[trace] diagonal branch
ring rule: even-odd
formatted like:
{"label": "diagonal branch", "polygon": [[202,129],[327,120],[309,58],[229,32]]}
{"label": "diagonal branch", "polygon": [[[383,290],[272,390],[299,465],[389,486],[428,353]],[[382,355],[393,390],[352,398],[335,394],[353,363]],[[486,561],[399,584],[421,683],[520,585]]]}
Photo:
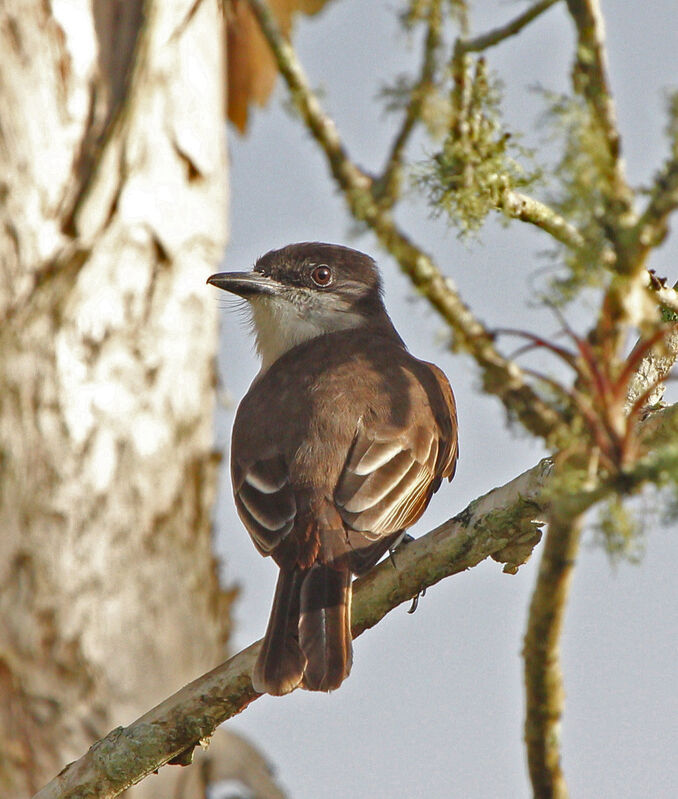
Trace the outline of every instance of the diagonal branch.
{"label": "diagonal branch", "polygon": [[459,53],[480,52],[497,45],[520,32],[526,26],[560,0],[542,0],[529,8],[509,23],[486,33],[472,38],[460,39],[458,43]]}
{"label": "diagonal branch", "polygon": [[664,239],[668,232],[668,218],[678,207],[678,157],[669,160],[656,178],[646,207],[639,219],[636,226],[638,246],[642,249],[641,256],[654,247],[658,246]]}
{"label": "diagonal branch", "polygon": [[[545,459],[510,482],[473,501],[464,511],[424,536],[396,551],[397,569],[387,559],[355,582],[352,615],[353,638],[377,624],[387,613],[448,576],[459,573],[490,557],[507,564],[505,571],[513,571],[526,560],[538,538],[539,529],[548,513],[549,484],[553,467],[550,459]],[[243,710],[260,696],[252,689],[250,675],[260,646],[259,641],[185,687],[127,727],[118,727],[92,746],[86,754],[68,766],[37,794],[33,799],[79,799],[84,796],[110,799],[168,762],[188,764],[193,747],[209,738],[219,724]],[[678,468],[678,456],[674,443],[678,429],[678,405],[653,414],[645,423],[656,452],[625,475],[625,487],[629,491],[645,482],[658,481]],[[614,481],[593,481],[588,489],[559,499],[559,506],[567,511],[560,516],[579,517],[595,504],[620,489]]]}
{"label": "diagonal branch", "polygon": [[[555,490],[549,514],[549,526],[542,554],[535,588],[531,600],[523,649],[526,698],[525,737],[530,778],[535,798],[566,799],[569,795],[561,764],[561,721],[564,705],[564,691],[560,652],[563,623],[581,535],[583,515],[591,504],[572,501],[575,497],[555,496]],[[627,410],[644,394],[660,384],[670,371],[678,355],[678,331],[667,332],[661,344],[647,352],[637,367],[628,389]],[[646,445],[651,446],[653,436],[658,439],[662,425],[670,430],[673,413],[669,411],[649,417],[643,428]],[[659,475],[663,468],[660,455],[654,465]],[[598,493],[603,486],[592,486],[593,493]],[[675,462],[675,454],[669,454],[669,460]],[[640,465],[640,472],[650,464]]]}
{"label": "diagonal branch", "polygon": [[[575,253],[581,253],[586,250],[587,242],[578,229],[559,214],[549,205],[526,194],[512,190],[507,190],[501,195],[498,208],[509,217],[538,227]],[[613,267],[616,262],[616,255],[610,246],[604,248],[600,254],[601,265]]]}
{"label": "diagonal branch", "polygon": [[[127,727],[118,727],[97,743],[77,761],[68,766],[36,795],[34,799],[69,799],[95,795],[100,799],[110,799],[173,759],[187,763],[191,751],[198,742],[209,738],[219,724],[240,712],[259,696],[252,688],[250,677],[259,646],[259,641],[186,686]],[[506,485],[495,489],[472,503],[459,515],[414,542],[399,549],[396,554],[397,569],[387,560],[355,582],[352,618],[352,629],[354,638],[376,624],[388,612],[445,577],[465,570],[494,554],[499,555],[511,543],[527,537],[533,539],[544,514],[542,489],[551,471],[551,461],[545,460]]]}
{"label": "diagonal branch", "polygon": [[502,194],[500,201],[500,210],[512,218],[529,223],[547,232],[555,239],[574,251],[580,250],[585,247],[585,240],[579,231],[564,218],[548,205],[542,202],[517,191],[509,190]]}
{"label": "diagonal branch", "polygon": [[373,189],[372,178],[355,164],[346,153],[333,120],[324,113],[317,97],[310,88],[307,78],[292,46],[282,34],[265,0],[248,0],[273,53],[280,72],[287,84],[293,101],[303,121],[325,154],[332,174],[343,193],[352,216],[370,227],[383,247],[394,257],[404,272],[455,332],[457,342],[473,356],[482,370],[485,390],[500,397],[507,409],[518,417],[527,429],[538,436],[548,438],[561,429],[560,420],[557,413],[533,390],[516,364],[504,358],[496,349],[490,334],[464,303],[451,279],[443,276],[431,256],[416,246],[396,224],[390,212],[380,206]]}

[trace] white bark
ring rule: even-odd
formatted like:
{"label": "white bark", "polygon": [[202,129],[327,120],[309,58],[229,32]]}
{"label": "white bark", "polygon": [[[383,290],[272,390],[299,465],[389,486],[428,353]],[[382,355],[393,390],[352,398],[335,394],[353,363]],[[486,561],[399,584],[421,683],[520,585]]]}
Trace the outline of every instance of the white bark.
{"label": "white bark", "polygon": [[[189,680],[223,660],[229,626],[228,598],[219,587],[209,534],[217,458],[212,449],[217,304],[204,283],[224,252],[227,212],[223,80],[223,30],[217,0],[204,0],[193,10],[193,0],[1,0],[0,11],[0,519],[0,794],[7,799],[30,795],[114,725],[126,723]],[[158,779],[138,788],[137,796],[168,795]]]}

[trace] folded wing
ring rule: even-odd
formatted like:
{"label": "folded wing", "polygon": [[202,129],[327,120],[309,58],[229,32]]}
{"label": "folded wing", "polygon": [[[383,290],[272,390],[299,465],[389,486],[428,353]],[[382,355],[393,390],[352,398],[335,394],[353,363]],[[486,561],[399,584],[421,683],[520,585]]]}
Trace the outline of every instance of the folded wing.
{"label": "folded wing", "polygon": [[334,496],[335,502],[341,516],[347,526],[362,533],[366,538],[374,540],[405,529],[417,520],[430,500],[436,482],[439,447],[437,431],[431,426],[418,426],[402,429],[386,425],[366,426],[361,422]]}

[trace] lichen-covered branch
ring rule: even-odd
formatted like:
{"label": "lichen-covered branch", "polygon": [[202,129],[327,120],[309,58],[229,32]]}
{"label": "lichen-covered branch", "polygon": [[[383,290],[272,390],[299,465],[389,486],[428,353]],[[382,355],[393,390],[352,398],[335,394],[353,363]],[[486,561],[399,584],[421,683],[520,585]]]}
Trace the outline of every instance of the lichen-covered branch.
{"label": "lichen-covered branch", "polygon": [[668,232],[668,218],[678,207],[678,156],[668,161],[655,180],[647,205],[636,225],[638,245],[645,252],[662,243]]}
{"label": "lichen-covered branch", "polygon": [[[388,559],[355,582],[352,615],[353,638],[377,624],[387,613],[444,578],[463,571],[490,557],[506,564],[505,571],[512,572],[527,559],[554,500],[549,485],[553,470],[552,460],[545,459],[519,477],[473,501],[464,511],[414,542],[397,549],[396,566]],[[243,710],[260,696],[253,691],[250,676],[259,646],[258,641],[215,669],[192,682],[126,728],[116,728],[78,760],[68,766],[33,798],[36,799],[73,799],[95,795],[100,799],[110,799],[170,761],[185,763],[193,747],[210,737],[219,724]],[[678,468],[678,405],[657,412],[642,423],[657,450],[626,475],[624,489],[630,491],[648,481],[659,482]],[[620,490],[614,479],[599,479],[593,474],[588,487],[557,498],[560,518],[577,518],[598,502]],[[562,547],[562,539],[552,545]],[[557,562],[567,567],[567,559]]]}
{"label": "lichen-covered branch", "polygon": [[641,246],[634,204],[634,194],[626,179],[621,151],[621,139],[617,123],[615,107],[607,73],[604,24],[599,0],[566,0],[569,12],[575,24],[577,35],[576,57],[573,72],[574,89],[586,102],[593,123],[592,130],[594,135],[586,146],[598,171],[603,210],[596,222],[614,253],[614,259],[610,262],[616,273],[609,282],[600,310],[595,328],[589,338],[598,345],[605,343],[609,358],[618,358],[623,348],[628,325],[644,325],[658,317],[644,290],[644,275],[649,247]]}
{"label": "lichen-covered branch", "polygon": [[560,0],[542,0],[526,10],[509,23],[486,33],[472,38],[460,39],[458,44],[460,53],[480,52],[498,44],[515,35],[552,6]]}
{"label": "lichen-covered branch", "polygon": [[578,230],[552,208],[546,204],[522,193],[512,190],[508,190],[502,194],[500,208],[503,212],[512,218],[526,222],[542,229],[558,241],[575,251],[582,249],[585,245],[584,239]]}
{"label": "lichen-covered branch", "polygon": [[[678,159],[675,128],[676,109],[674,100],[669,109],[669,138],[673,141],[671,156],[656,179],[644,211],[639,216],[634,208],[634,194],[625,177],[615,109],[607,73],[603,20],[599,0],[567,0],[567,6],[577,30],[577,52],[573,74],[574,89],[585,99],[592,120],[594,136],[586,145],[593,164],[597,165],[603,208],[594,223],[609,244],[610,256],[606,262],[616,273],[609,282],[600,311],[595,330],[591,332],[590,339],[597,344],[607,343],[608,351],[618,358],[623,348],[629,324],[643,328],[656,324],[659,318],[656,307],[645,290],[647,261],[650,251],[662,242],[668,231],[668,217],[678,206]],[[667,305],[673,298],[667,293]]]}
{"label": "lichen-covered branch", "polygon": [[530,605],[523,652],[526,699],[525,734],[529,772],[535,799],[567,799],[568,792],[561,764],[560,730],[564,703],[564,693],[560,653],[560,646],[564,617],[580,540],[583,515],[594,505],[607,497],[631,493],[648,481],[658,485],[675,478],[678,461],[678,408],[674,406],[651,415],[643,421],[641,428],[645,445],[657,448],[621,477],[600,477],[593,457],[590,474],[584,474],[584,488],[567,492],[561,475],[552,475],[550,489],[549,524],[535,587]]}
{"label": "lichen-covered branch", "polygon": [[567,799],[568,792],[560,760],[560,725],[564,702],[564,694],[560,656],[560,642],[565,610],[581,533],[581,517],[565,518],[555,515],[550,520],[536,584],[530,605],[524,647],[526,703],[525,734],[529,773],[535,799]]}
{"label": "lichen-covered branch", "polygon": [[607,153],[607,180],[611,199],[618,207],[618,214],[629,213],[632,209],[632,193],[627,183],[621,157],[621,147],[614,103],[607,75],[607,63],[603,17],[598,0],[566,0],[569,11],[577,29],[577,55],[573,76],[576,90],[584,96],[597,122]]}
{"label": "lichen-covered branch", "polygon": [[[574,252],[583,250],[586,246],[585,239],[578,230],[550,206],[521,192],[507,190],[501,197],[500,209],[510,217],[538,227]],[[665,229],[666,220],[669,214],[678,207],[678,163],[672,171],[668,168],[658,180],[653,196],[661,194],[661,199],[655,204],[650,200],[647,210],[641,217],[637,225],[639,240],[642,246],[653,247],[660,243],[661,239],[660,231]],[[651,284],[649,272],[645,272],[641,280],[650,285],[659,305],[678,313],[678,291],[670,286]],[[602,264],[612,267],[617,259],[611,247],[605,247],[601,253],[600,259]],[[658,237],[652,238],[656,233]]]}
{"label": "lichen-covered branch", "polygon": [[[259,696],[252,688],[250,676],[259,645],[255,643],[220,666],[189,684],[127,727],[114,729],[78,760],[68,766],[36,795],[34,799],[70,799],[96,795],[98,799],[109,799],[183,753],[182,762],[198,742],[209,738],[219,724],[240,712]],[[505,549],[510,543],[533,536],[545,514],[542,498],[543,487],[551,471],[551,461],[545,460],[514,480],[474,501],[462,513],[421,538],[399,549],[396,555],[396,568],[387,560],[355,583],[352,623],[354,637],[373,626],[391,610],[447,576],[460,572]]]}
{"label": "lichen-covered branch", "polygon": [[[523,651],[526,698],[525,735],[529,773],[535,799],[568,799],[568,791],[561,763],[561,719],[564,707],[564,693],[560,651],[563,624],[581,533],[583,515],[596,502],[608,495],[622,495],[641,485],[648,478],[661,486],[678,467],[678,452],[676,448],[676,407],[647,418],[640,426],[645,448],[660,444],[654,453],[637,462],[629,472],[602,480],[594,475],[600,465],[592,452],[584,490],[568,493],[561,475],[552,482],[548,529],[529,611]],[[661,354],[650,352],[642,361],[629,389],[628,406],[653,387],[670,369],[678,353],[678,331],[668,331]]]}
{"label": "lichen-covered branch", "polygon": [[[678,326],[674,326],[672,330],[667,330],[660,342],[644,355],[628,385],[625,408],[627,413],[636,401],[645,395],[644,399],[646,406],[653,406],[661,402],[665,389],[665,381],[672,369],[678,357]],[[649,388],[654,389],[651,393],[647,394]],[[674,290],[665,289],[665,292],[672,291],[676,294]]]}

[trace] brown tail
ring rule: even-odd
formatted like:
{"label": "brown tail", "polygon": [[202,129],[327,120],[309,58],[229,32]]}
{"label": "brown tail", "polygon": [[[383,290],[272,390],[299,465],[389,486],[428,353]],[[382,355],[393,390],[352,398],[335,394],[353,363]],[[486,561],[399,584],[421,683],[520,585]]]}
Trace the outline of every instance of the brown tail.
{"label": "brown tail", "polygon": [[339,687],[350,671],[352,663],[352,650],[350,626],[351,584],[351,572],[317,564],[309,570],[280,571],[266,634],[253,672],[252,683],[256,691],[276,695],[286,694],[298,686],[313,691],[330,691]]}
{"label": "brown tail", "polygon": [[315,691],[330,691],[338,688],[350,672],[352,663],[352,649],[350,623],[351,599],[352,592],[351,575],[348,570],[338,570],[326,565],[316,564],[305,576],[301,589],[299,627],[299,644],[307,660],[301,687]]}
{"label": "brown tail", "polygon": [[259,655],[253,671],[252,681],[254,689],[260,693],[268,693],[274,695],[282,695],[291,691],[299,685],[303,677],[306,659],[299,645],[300,594],[305,572],[298,570],[286,571],[281,569],[279,575],[268,625]]}

